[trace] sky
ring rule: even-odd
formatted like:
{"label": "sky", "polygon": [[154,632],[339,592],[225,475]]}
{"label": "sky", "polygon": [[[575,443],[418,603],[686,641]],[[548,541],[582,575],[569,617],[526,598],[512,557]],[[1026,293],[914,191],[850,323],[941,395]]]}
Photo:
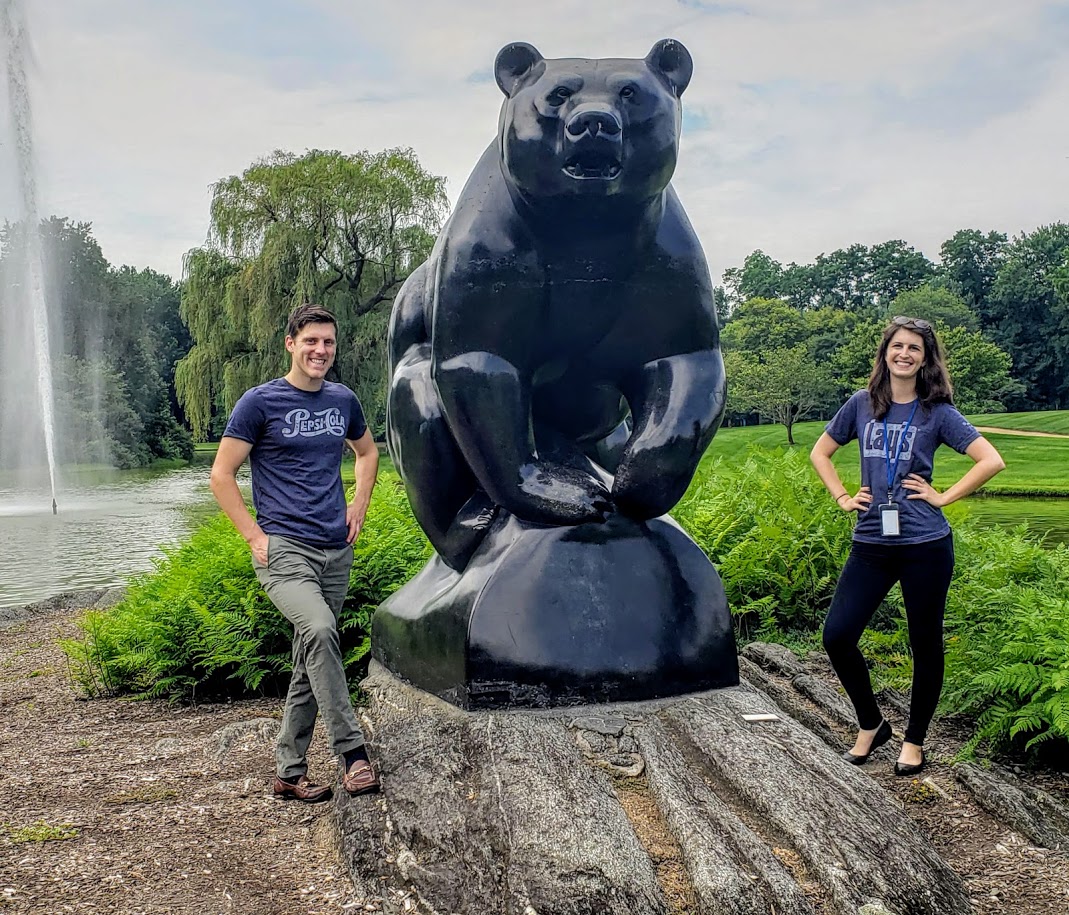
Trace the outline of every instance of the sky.
{"label": "sky", "polygon": [[[445,177],[452,202],[495,131],[502,96],[491,74],[496,53],[513,40],[533,43],[545,57],[644,57],[656,41],[669,36],[685,44],[694,58],[694,78],[683,96],[684,122],[679,162],[673,182],[705,249],[715,279],[758,247],[778,261],[803,263],[847,245],[902,239],[937,260],[941,243],[962,227],[1018,234],[1069,216],[1069,3],[1037,0],[634,0],[393,0],[13,0],[24,7],[33,53],[31,80],[40,210],[90,223],[109,262],[157,269],[178,279],[186,251],[206,242],[211,186],[275,150],[413,148],[426,170]],[[6,107],[0,117],[0,219],[19,217]]]}

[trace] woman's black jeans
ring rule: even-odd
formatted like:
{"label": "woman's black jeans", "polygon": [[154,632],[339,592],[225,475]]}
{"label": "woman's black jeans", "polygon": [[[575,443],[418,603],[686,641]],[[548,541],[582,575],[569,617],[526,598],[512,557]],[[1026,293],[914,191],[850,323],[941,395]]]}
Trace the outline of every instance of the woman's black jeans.
{"label": "woman's black jeans", "polygon": [[882,716],[873,694],[867,664],[857,646],[863,631],[896,581],[901,583],[914,665],[909,720],[905,735],[906,742],[922,745],[939,700],[944,674],[943,624],[946,601],[954,565],[954,551],[952,533],[938,540],[919,544],[889,545],[854,542],[840,577],[824,627],[823,643],[834,668],[855,708],[860,729],[869,730],[879,727]]}

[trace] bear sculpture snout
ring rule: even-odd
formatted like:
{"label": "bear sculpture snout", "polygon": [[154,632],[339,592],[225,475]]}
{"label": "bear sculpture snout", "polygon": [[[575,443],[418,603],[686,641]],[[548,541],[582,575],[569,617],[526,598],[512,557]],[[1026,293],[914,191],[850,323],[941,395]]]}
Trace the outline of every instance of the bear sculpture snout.
{"label": "bear sculpture snout", "polygon": [[575,110],[567,122],[566,129],[569,139],[576,140],[588,135],[593,138],[601,137],[618,139],[622,131],[622,125],[614,112],[598,107],[581,106]]}
{"label": "bear sculpture snout", "polygon": [[573,179],[590,179],[609,180],[617,178],[622,170],[622,125],[615,113],[601,106],[587,105],[578,107],[566,123],[565,133],[567,150],[564,171]]}

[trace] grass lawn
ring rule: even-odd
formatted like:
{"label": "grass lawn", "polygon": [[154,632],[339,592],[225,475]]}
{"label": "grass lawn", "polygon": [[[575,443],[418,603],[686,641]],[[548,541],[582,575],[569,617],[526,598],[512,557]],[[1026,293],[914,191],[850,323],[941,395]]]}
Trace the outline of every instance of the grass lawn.
{"label": "grass lawn", "polygon": [[[986,435],[1007,461],[1007,469],[983,489],[984,493],[1012,495],[1054,495],[1069,496],[1069,439],[1046,439],[990,433]],[[741,459],[749,449],[774,450],[787,448],[786,429],[781,425],[767,425],[721,428],[703,459],[697,477],[710,470],[712,463],[719,459],[730,461]],[[1013,429],[1069,433],[1069,410],[1026,413],[989,414],[968,417],[975,424]],[[969,460],[948,448],[941,448],[936,457],[936,487],[945,488],[961,476],[969,466]],[[845,483],[856,486],[859,482],[859,463],[856,443],[851,443],[838,451],[834,460]],[[825,421],[797,423],[793,430],[796,448],[808,452],[823,430]],[[198,461],[214,456],[219,443],[197,443],[195,447]],[[347,486],[353,484],[353,462],[347,455],[342,466],[342,476]],[[393,470],[388,454],[380,452],[380,468]]]}
{"label": "grass lawn", "polygon": [[969,420],[979,426],[988,426],[1015,430],[1048,432],[1052,433],[1069,434],[1069,410],[991,414],[968,416]]}
{"label": "grass lawn", "polygon": [[[355,481],[354,470],[354,460],[351,453],[346,453],[342,463],[342,477],[343,483],[347,486],[353,485]],[[389,456],[384,449],[380,448],[379,465],[379,475],[378,479],[381,481],[383,472],[395,473],[395,469]]]}
{"label": "grass lawn", "polygon": [[[1048,439],[990,433],[986,436],[1001,453],[1008,467],[982,490],[987,493],[1013,495],[1069,495],[1069,439]],[[708,472],[710,464],[719,458],[729,461],[741,459],[750,448],[773,450],[787,448],[786,430],[781,424],[720,429],[704,458],[698,473]],[[945,488],[963,475],[972,462],[945,446],[937,452],[934,482],[937,488]],[[858,486],[860,478],[857,443],[852,442],[837,452],[834,461],[845,483]],[[823,430],[825,422],[805,422],[794,426],[795,448],[808,452]],[[993,426],[1006,413],[988,418]],[[1061,415],[1069,416],[1069,411],[1060,411]]]}

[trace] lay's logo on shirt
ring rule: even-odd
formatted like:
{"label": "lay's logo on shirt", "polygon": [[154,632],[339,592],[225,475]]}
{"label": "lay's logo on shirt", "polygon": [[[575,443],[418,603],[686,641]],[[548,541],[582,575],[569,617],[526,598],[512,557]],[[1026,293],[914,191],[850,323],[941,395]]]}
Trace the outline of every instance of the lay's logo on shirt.
{"label": "lay's logo on shirt", "polygon": [[344,417],[339,409],[335,407],[313,413],[306,409],[295,409],[286,413],[284,421],[286,425],[282,430],[282,435],[287,438],[292,438],[297,436],[306,437],[314,437],[322,435],[331,435],[339,437],[344,437],[347,425]]}
{"label": "lay's logo on shirt", "polygon": [[[884,458],[886,454],[893,461],[898,449],[905,423],[890,423],[887,428],[889,441],[885,447],[884,436],[884,426],[882,421],[871,420],[865,425],[862,440],[863,457]],[[913,455],[913,446],[918,430],[916,426],[911,424],[902,443],[900,459],[903,463],[909,462]]]}

